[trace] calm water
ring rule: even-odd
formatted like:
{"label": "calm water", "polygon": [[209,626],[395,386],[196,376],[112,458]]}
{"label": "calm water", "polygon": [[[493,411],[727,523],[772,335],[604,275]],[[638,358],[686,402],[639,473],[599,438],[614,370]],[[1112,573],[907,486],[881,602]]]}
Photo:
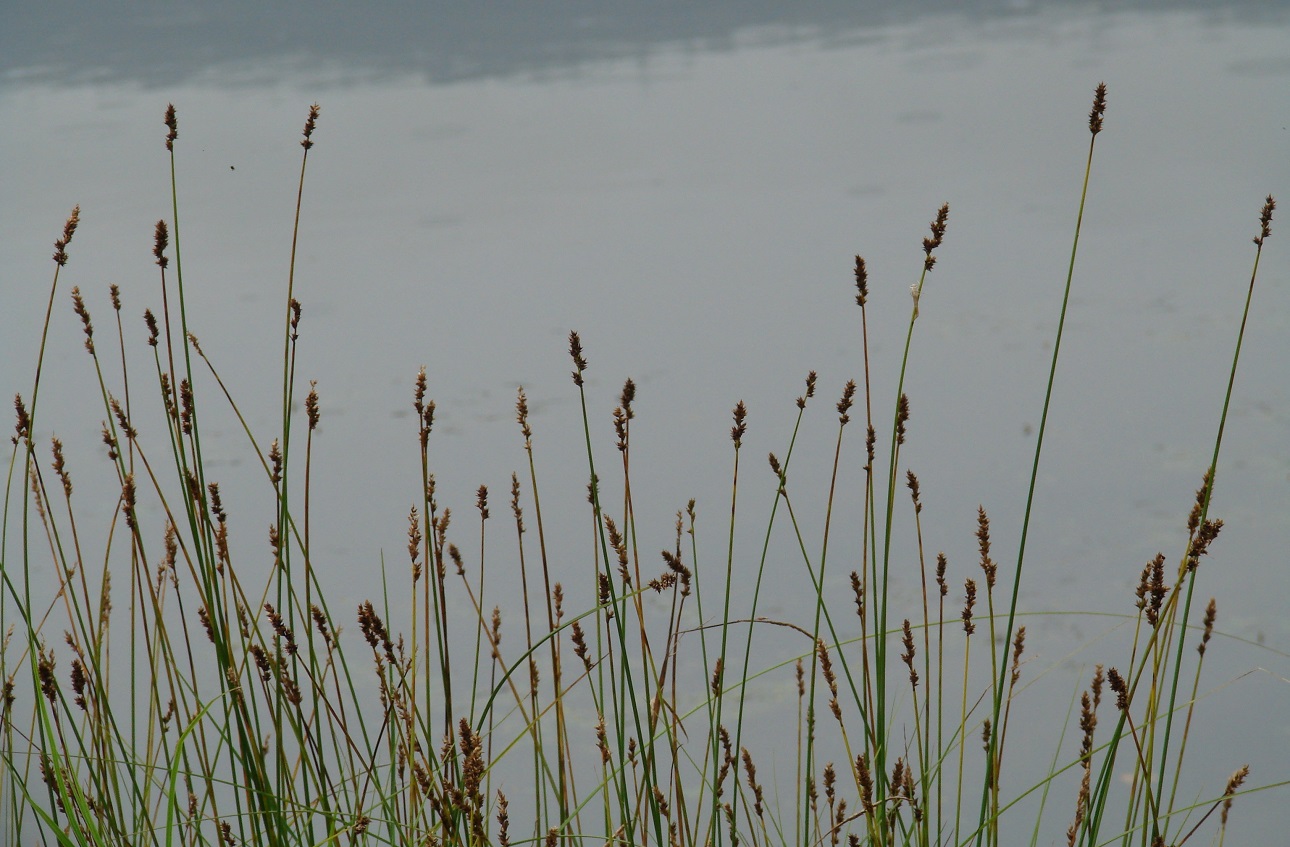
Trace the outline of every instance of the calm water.
{"label": "calm water", "polygon": [[[950,228],[923,296],[907,385],[914,412],[905,460],[921,476],[929,546],[947,551],[958,582],[973,571],[976,505],[990,509],[1000,552],[1014,548],[1087,149],[1086,117],[1095,83],[1107,81],[1110,107],[1098,145],[1021,603],[1030,610],[1132,611],[1131,585],[1156,550],[1178,554],[1182,523],[1210,453],[1264,195],[1290,200],[1290,16],[1287,4],[1125,4],[1113,15],[1077,3],[871,4],[712,4],[680,9],[566,2],[514,7],[486,19],[451,9],[368,12],[354,19],[186,4],[144,14],[78,12],[75,25],[43,12],[10,9],[0,37],[0,389],[28,394],[51,270],[50,245],[74,203],[83,211],[57,305],[40,429],[65,438],[86,515],[110,515],[111,496],[95,496],[100,411],[66,291],[78,284],[106,335],[108,284],[121,285],[136,367],[145,367],[141,311],[160,302],[150,251],[154,221],[171,217],[161,114],[169,101],[179,108],[180,211],[191,326],[232,386],[260,439],[272,438],[285,280],[300,149],[296,142],[310,101],[324,108],[307,174],[296,295],[304,304],[300,377],[318,380],[325,418],[316,448],[315,559],[336,586],[338,609],[374,594],[382,551],[398,562],[418,474],[410,388],[423,363],[441,414],[432,441],[441,502],[457,511],[465,550],[476,486],[488,484],[498,518],[523,455],[511,408],[520,383],[531,399],[544,501],[569,580],[586,571],[581,423],[566,350],[568,330],[580,330],[590,359],[589,400],[601,463],[615,462],[610,414],[624,377],[638,382],[633,479],[643,551],[671,544],[671,514],[696,496],[702,532],[716,557],[729,507],[729,409],[742,398],[751,410],[742,498],[751,556],[774,491],[760,456],[785,450],[803,376],[817,369],[821,386],[791,478],[817,536],[841,385],[863,375],[850,269],[855,252],[869,261],[875,395],[886,416],[928,220],[948,200]],[[1228,426],[1213,512],[1227,521],[1198,589],[1220,597],[1220,629],[1273,650],[1226,641],[1206,680],[1221,692],[1206,701],[1214,787],[1247,758],[1261,784],[1290,779],[1286,700],[1290,527],[1290,237],[1277,222],[1267,245]],[[207,456],[227,487],[247,492],[230,511],[247,562],[261,556],[269,510],[236,420],[208,399]],[[1106,629],[1097,619],[1062,620],[1036,648],[1043,667]],[[1269,795],[1234,812],[1233,837],[1273,834],[1279,800]],[[765,614],[790,614],[805,582],[785,534],[777,599]],[[1095,643],[1070,663],[1117,660]],[[857,427],[843,457],[859,467],[863,434]]]}

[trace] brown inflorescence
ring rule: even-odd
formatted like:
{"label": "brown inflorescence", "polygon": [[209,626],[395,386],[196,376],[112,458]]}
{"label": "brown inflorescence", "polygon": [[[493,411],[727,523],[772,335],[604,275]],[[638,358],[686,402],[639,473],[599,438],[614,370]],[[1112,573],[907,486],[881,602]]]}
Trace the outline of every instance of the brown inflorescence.
{"label": "brown inflorescence", "polygon": [[317,120],[320,114],[320,108],[319,104],[315,103],[310,106],[308,116],[303,131],[303,138],[300,145],[307,151],[313,146],[312,136],[316,126]]}
{"label": "brown inflorescence", "polygon": [[854,380],[849,380],[846,384],[841,398],[836,406],[839,416],[839,420],[840,426],[845,426],[850,420],[849,411],[854,403],[854,398],[856,391],[856,384]]}
{"label": "brown inflorescence", "polygon": [[742,438],[746,433],[747,427],[746,420],[747,410],[744,401],[739,400],[733,411],[733,416],[734,424],[731,429],[731,437],[737,451],[741,446]]}
{"label": "brown inflorescence", "polygon": [[1270,225],[1276,205],[1274,197],[1269,193],[1261,210],[1260,219],[1261,228],[1259,236],[1253,239],[1254,243],[1261,248],[1265,239],[1270,235]]}
{"label": "brown inflorescence", "polygon": [[946,229],[949,209],[948,203],[944,203],[940,208],[935,219],[930,225],[931,235],[923,239],[923,246],[925,254],[924,269],[929,272],[935,265],[936,259],[932,254],[935,249],[941,245]]}
{"label": "brown inflorescence", "polygon": [[587,362],[583,354],[580,338],[576,331],[571,331],[569,337],[569,348],[570,354],[575,366],[575,370],[571,373],[575,384],[581,388],[584,384],[583,372],[587,369]]}
{"label": "brown inflorescence", "polygon": [[1106,100],[1107,88],[1105,82],[1098,84],[1095,90],[1095,96],[1089,117],[1089,126],[1091,134],[1095,136],[1102,130],[1104,116],[1106,108]]}
{"label": "brown inflorescence", "polygon": [[168,231],[167,226],[164,220],[158,220],[154,232],[154,241],[153,254],[157,265],[164,270],[168,265],[168,258],[163,254],[168,245]]}
{"label": "brown inflorescence", "polygon": [[57,239],[54,244],[55,248],[53,259],[59,267],[64,266],[68,259],[66,248],[70,243],[79,223],[79,205],[73,207],[73,209],[65,223],[61,238]]}
{"label": "brown inflorescence", "polygon": [[176,110],[173,103],[167,105],[163,121],[168,130],[165,141],[166,149],[173,152],[173,145],[178,136],[177,119]]}
{"label": "brown inflorescence", "polygon": [[78,286],[74,287],[71,293],[75,312],[81,320],[86,338],[85,347],[91,356],[95,356],[95,348],[93,340],[93,328],[91,319]]}

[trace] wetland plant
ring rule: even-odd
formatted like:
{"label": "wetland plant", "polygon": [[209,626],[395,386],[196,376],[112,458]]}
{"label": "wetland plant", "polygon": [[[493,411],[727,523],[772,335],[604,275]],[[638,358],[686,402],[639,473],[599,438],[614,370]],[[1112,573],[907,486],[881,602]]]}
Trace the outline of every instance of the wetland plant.
{"label": "wetland plant", "polygon": [[[165,110],[172,202],[152,234],[157,286],[141,325],[112,285],[110,343],[103,343],[78,286],[69,292],[99,389],[102,449],[116,499],[101,528],[80,522],[61,440],[40,438],[45,347],[80,214],[75,208],[55,244],[53,276],[31,391],[18,395],[3,518],[3,699],[0,703],[0,836],[6,844],[123,845],[521,844],[746,845],[993,845],[1040,841],[1058,819],[1068,845],[1177,845],[1224,837],[1230,811],[1250,772],[1236,758],[1228,781],[1197,791],[1184,764],[1217,604],[1197,593],[1202,561],[1224,525],[1209,512],[1245,325],[1275,202],[1268,196],[1259,216],[1253,268],[1209,466],[1202,468],[1180,548],[1152,559],[1140,573],[1129,651],[1105,657],[1070,700],[1079,733],[1019,702],[1027,640],[1018,598],[1094,153],[1106,110],[1106,86],[1098,85],[1088,121],[1088,158],[1015,555],[999,556],[986,509],[977,512],[978,562],[955,577],[945,556],[924,548],[920,479],[901,462],[912,406],[904,382],[922,299],[950,220],[948,204],[937,210],[922,245],[894,398],[871,392],[867,264],[854,257],[858,380],[847,382],[839,399],[822,534],[808,538],[790,470],[799,452],[798,429],[818,391],[816,373],[807,376],[783,450],[767,457],[772,476],[750,482],[742,447],[750,417],[742,400],[732,408],[730,523],[702,545],[694,500],[677,512],[672,543],[657,556],[642,550],[631,490],[635,383],[627,379],[611,416],[618,457],[597,454],[584,377],[590,365],[578,332],[568,335],[580,441],[585,442],[589,544],[579,579],[563,585],[549,560],[529,399],[521,387],[514,408],[524,457],[510,480],[508,531],[489,533],[494,501],[480,485],[472,518],[459,518],[435,496],[432,382],[424,367],[411,383],[421,484],[409,494],[405,561],[384,567],[382,590],[350,609],[330,605],[311,548],[311,466],[323,408],[315,385],[296,376],[302,314],[294,279],[305,178],[320,108],[308,110],[282,321],[281,417],[272,434],[254,431],[191,326],[182,277],[175,107]],[[224,403],[237,417],[271,500],[268,571],[238,554],[220,480],[203,453],[203,410]],[[772,534],[787,534],[814,602],[804,620],[769,620],[761,608]],[[791,761],[767,768],[767,733],[751,730],[754,686],[773,680],[792,686],[773,721]],[[1004,753],[1019,724],[1052,746],[1052,762],[1038,779],[1004,779]],[[840,550],[829,544],[838,484],[858,489],[863,507],[845,518],[860,543]],[[752,523],[760,557],[738,548],[750,484],[770,502]],[[894,564],[909,572],[913,549],[918,601],[905,606],[891,590]],[[491,605],[485,582],[485,539],[490,572],[504,567],[515,595]],[[128,372],[126,349],[139,336],[148,347],[148,373]],[[826,591],[826,567],[850,571],[844,597]],[[863,465],[843,462],[843,438],[864,440]],[[896,539],[899,509],[911,513],[914,539]],[[793,655],[767,665],[760,646],[774,642]],[[520,615],[503,640],[503,607]]]}

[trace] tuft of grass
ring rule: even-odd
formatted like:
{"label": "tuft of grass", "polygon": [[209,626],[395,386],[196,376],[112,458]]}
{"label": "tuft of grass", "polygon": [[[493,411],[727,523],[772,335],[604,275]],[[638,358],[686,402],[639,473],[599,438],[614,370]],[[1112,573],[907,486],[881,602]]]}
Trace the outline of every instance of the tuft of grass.
{"label": "tuft of grass", "polygon": [[[615,843],[673,845],[996,845],[1039,841],[1042,821],[1064,815],[1068,845],[1188,843],[1217,816],[1218,844],[1250,768],[1199,794],[1184,765],[1218,609],[1213,598],[1194,622],[1199,567],[1224,525],[1209,512],[1245,328],[1276,202],[1269,195],[1260,212],[1254,261],[1209,465],[1202,472],[1174,568],[1162,552],[1141,571],[1129,651],[1098,665],[1061,724],[1024,712],[1026,630],[1018,604],[1051,397],[1056,383],[1096,140],[1104,128],[1106,86],[1098,85],[1089,117],[1089,150],[1015,559],[998,562],[988,512],[977,511],[978,570],[952,575],[946,556],[925,546],[920,479],[901,461],[915,407],[904,386],[920,305],[948,228],[949,204],[937,210],[923,242],[894,399],[884,406],[871,389],[867,264],[855,256],[859,373],[841,391],[821,530],[812,537],[801,512],[807,497],[791,475],[801,427],[818,387],[811,370],[782,451],[768,455],[769,485],[740,474],[750,414],[741,400],[733,408],[729,523],[702,543],[696,501],[677,509],[672,543],[655,558],[643,550],[631,485],[635,383],[627,378],[611,416],[618,462],[598,454],[584,376],[591,366],[579,332],[567,338],[586,460],[588,545],[582,577],[568,587],[552,578],[528,395],[520,388],[514,407],[526,464],[511,475],[510,512],[515,542],[499,556],[487,486],[480,485],[466,530],[437,498],[431,438],[437,413],[424,367],[412,382],[421,483],[408,497],[405,565],[382,567],[382,584],[352,612],[329,607],[311,547],[312,454],[324,408],[315,381],[305,390],[296,373],[304,310],[294,282],[307,168],[321,109],[308,109],[283,309],[281,418],[272,432],[255,432],[189,324],[180,248],[177,110],[165,110],[172,216],[152,232],[159,302],[143,311],[152,374],[130,380],[120,290],[110,287],[117,343],[98,347],[88,302],[78,286],[70,294],[98,384],[108,476],[119,493],[105,527],[83,527],[62,441],[35,442],[49,325],[80,213],[74,208],[55,244],[54,271],[30,393],[18,396],[2,523],[0,822],[5,843],[223,845]],[[270,569],[240,559],[220,485],[202,451],[203,402],[225,403],[241,423],[274,504],[268,531]],[[773,536],[790,540],[814,599],[806,620],[768,620],[761,607]],[[757,683],[792,673],[793,693],[773,724],[796,748],[790,774],[770,767],[751,713]],[[1018,729],[1055,745],[1042,777],[1005,781],[1004,753]],[[907,547],[916,551],[918,597],[908,608],[897,602],[891,566]],[[516,596],[486,594],[486,548],[491,572],[504,567]],[[859,526],[859,546],[831,549],[835,519]],[[851,562],[849,597],[831,596],[831,563]],[[834,514],[842,484],[863,492],[859,515]],[[843,443],[863,420],[864,464],[845,462]],[[762,542],[758,561],[742,562],[736,552],[749,531]],[[747,531],[747,486],[768,499]],[[897,533],[897,509],[912,510],[913,539]],[[1052,789],[1069,792],[1065,812],[1049,810]],[[56,575],[55,590],[41,594],[40,573]],[[770,663],[766,644],[791,658]],[[751,583],[746,607],[734,588]],[[1065,740],[1074,715],[1078,745]],[[1020,814],[1037,806],[1033,828]]]}

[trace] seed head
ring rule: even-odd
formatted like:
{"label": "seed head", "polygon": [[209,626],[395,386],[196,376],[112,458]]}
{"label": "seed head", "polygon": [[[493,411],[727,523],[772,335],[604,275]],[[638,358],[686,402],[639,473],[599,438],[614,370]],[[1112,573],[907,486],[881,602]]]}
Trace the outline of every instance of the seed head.
{"label": "seed head", "polygon": [[855,268],[854,272],[857,291],[856,300],[857,304],[863,308],[866,304],[868,292],[867,285],[867,271],[865,261],[861,256],[856,255],[855,260]]}
{"label": "seed head", "polygon": [[65,223],[62,237],[55,241],[55,251],[52,259],[61,267],[67,263],[67,257],[66,248],[70,243],[79,223],[79,204],[73,209]]}
{"label": "seed head", "polygon": [[906,394],[902,393],[898,400],[896,426],[896,433],[897,445],[904,444],[907,431],[907,425],[910,415],[910,407],[909,400]]}
{"label": "seed head", "polygon": [[1103,119],[1106,108],[1106,98],[1107,88],[1105,82],[1098,84],[1095,90],[1095,96],[1092,108],[1089,117],[1089,127],[1092,135],[1096,136],[1102,129],[1103,125]]}
{"label": "seed head", "polygon": [[810,371],[806,379],[806,391],[804,395],[798,397],[796,402],[799,409],[804,409],[807,400],[814,396],[816,383],[817,379],[817,375],[815,371]]}
{"label": "seed head", "polygon": [[854,402],[854,397],[856,390],[856,384],[854,380],[849,380],[844,387],[844,391],[841,398],[836,407],[839,414],[840,425],[844,426],[850,421],[849,410],[852,406]]}
{"label": "seed head", "polygon": [[21,395],[16,394],[14,400],[14,404],[16,415],[16,423],[15,428],[16,434],[12,440],[15,445],[24,440],[30,438],[31,419],[23,401]]}
{"label": "seed head", "polygon": [[731,430],[731,436],[736,449],[740,449],[742,438],[746,432],[747,427],[746,422],[746,417],[747,411],[744,403],[741,399],[737,404],[733,411],[734,424]]}
{"label": "seed head", "polygon": [[163,254],[168,244],[168,233],[166,224],[164,220],[158,220],[155,228],[153,253],[157,265],[164,270],[168,265],[168,258]]}
{"label": "seed head", "polygon": [[168,129],[165,142],[167,150],[173,152],[173,144],[178,135],[176,110],[173,104],[168,104],[163,121]]}
{"label": "seed head", "polygon": [[86,307],[82,296],[78,287],[73,287],[72,294],[73,304],[75,312],[81,320],[86,338],[85,345],[87,350],[91,356],[95,356],[95,349],[93,339],[93,328],[90,316]]}
{"label": "seed head", "polygon": [[306,399],[305,406],[308,423],[310,431],[316,430],[320,420],[319,399],[316,389],[316,381],[310,381],[310,391]]}
{"label": "seed head", "polygon": [[1260,235],[1253,239],[1254,243],[1261,248],[1265,239],[1270,235],[1270,225],[1276,204],[1273,195],[1268,195],[1261,211],[1260,220],[1261,228]]}
{"label": "seed head", "polygon": [[582,387],[584,383],[582,375],[587,366],[587,362],[582,353],[582,348],[580,338],[576,331],[571,331],[569,337],[569,350],[575,366],[575,369],[572,374],[575,385]]}
{"label": "seed head", "polygon": [[[923,240],[923,246],[925,253],[925,270],[930,271],[934,266],[936,259],[932,254],[934,250],[941,245],[946,229],[949,209],[948,203],[944,203],[940,208],[935,219],[930,225],[931,235]],[[915,292],[915,309],[917,309],[917,292]]]}
{"label": "seed head", "polygon": [[303,131],[303,138],[301,142],[302,147],[307,151],[313,146],[312,135],[316,127],[316,123],[320,113],[320,107],[317,103],[313,103],[310,107],[308,116]]}

